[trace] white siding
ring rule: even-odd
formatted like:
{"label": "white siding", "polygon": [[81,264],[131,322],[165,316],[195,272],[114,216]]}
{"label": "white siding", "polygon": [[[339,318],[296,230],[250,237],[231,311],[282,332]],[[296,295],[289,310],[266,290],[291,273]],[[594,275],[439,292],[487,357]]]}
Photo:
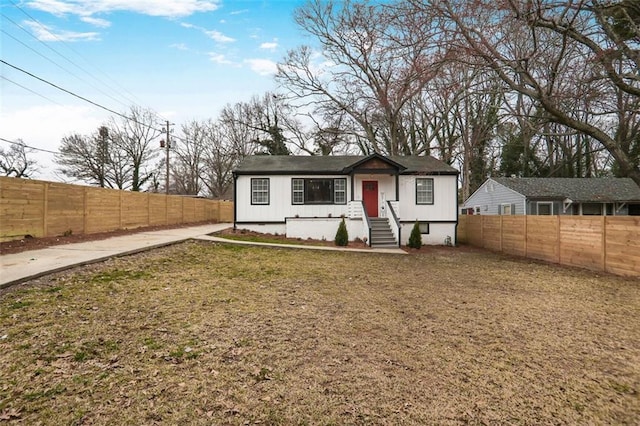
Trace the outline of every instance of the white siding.
{"label": "white siding", "polygon": [[[236,222],[284,222],[285,218],[298,216],[303,217],[327,217],[331,214],[332,218],[347,214],[347,204],[311,205],[293,205],[291,182],[293,178],[307,178],[311,176],[249,176],[242,175],[237,178],[236,200]],[[251,178],[268,178],[270,183],[270,197],[268,205],[251,205]],[[350,178],[346,177],[346,199],[350,201],[351,193]],[[320,176],[324,178],[345,178],[345,176],[335,175],[337,176]]]}
{"label": "white siding", "polygon": [[[296,178],[309,178],[309,176],[248,176],[242,175],[237,178],[235,206],[237,227],[262,232],[285,234],[292,237],[334,240],[341,215],[348,216],[348,205],[295,205],[291,203],[292,196],[291,179]],[[402,244],[406,244],[415,220],[429,223],[429,233],[422,236],[424,244],[444,244],[447,237],[451,237],[451,243],[455,245],[455,230],[457,218],[457,175],[435,176],[398,176],[398,194],[396,194],[396,176],[384,175],[355,175],[353,187],[355,200],[362,200],[362,180],[378,180],[379,202],[379,209],[386,205],[385,201],[397,200],[399,207],[399,218],[402,222]],[[251,205],[251,178],[269,178],[269,205]],[[416,177],[433,179],[433,189],[434,203],[429,205],[416,205]],[[350,239],[365,237],[362,219],[346,219]],[[351,178],[347,176],[347,201],[351,200]],[[346,178],[338,176],[321,176],[328,178]],[[255,222],[248,225],[242,222]]]}
{"label": "white siding", "polygon": [[515,211],[511,214],[521,215],[525,214],[525,197],[522,195],[490,179],[489,179],[482,184],[480,188],[469,197],[463,204],[463,208],[471,208],[480,207],[480,215],[496,215],[500,214],[500,206],[504,204],[511,204],[515,205]]}
{"label": "white siding", "polygon": [[[400,208],[399,217],[401,221],[457,221],[457,176],[451,175],[444,176],[401,176],[400,181],[399,190],[400,194],[399,201]],[[433,178],[434,183],[433,188],[434,203],[431,205],[422,205],[416,204],[416,189],[415,182],[416,178]]]}
{"label": "white siding", "polygon": [[[429,234],[421,234],[422,244],[425,245],[445,245],[445,242],[449,236],[451,245],[456,245],[456,223],[429,223]],[[408,244],[409,237],[413,228],[414,224],[405,223],[402,226],[401,238],[402,236],[402,245]]]}
{"label": "white siding", "polygon": [[378,215],[383,216],[382,210],[386,200],[392,201],[397,199],[396,193],[395,176],[383,175],[378,174],[366,175],[354,175],[354,188],[355,200],[362,200],[362,181],[378,181]]}
{"label": "white siding", "polygon": [[257,232],[265,234],[284,235],[286,234],[286,226],[284,223],[280,224],[260,224],[253,223],[251,224],[242,224],[237,226],[237,229],[245,229],[245,230]]}
{"label": "white siding", "polygon": [[[316,219],[310,218],[306,219],[288,218],[286,225],[286,236],[292,238],[301,238],[305,239],[310,238],[320,240],[334,241],[341,219],[339,218],[320,218]],[[358,219],[345,219],[349,240],[352,241],[358,238],[362,239],[367,235],[363,235],[363,229],[362,220]]]}

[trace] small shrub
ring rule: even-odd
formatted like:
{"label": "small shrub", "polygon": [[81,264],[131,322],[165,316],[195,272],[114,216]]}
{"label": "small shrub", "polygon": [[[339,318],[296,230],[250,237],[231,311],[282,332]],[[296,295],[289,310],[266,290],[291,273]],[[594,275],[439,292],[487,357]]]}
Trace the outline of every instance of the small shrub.
{"label": "small shrub", "polygon": [[335,239],[335,245],[340,246],[347,246],[348,244],[348,232],[346,226],[346,224],[343,217],[341,221],[336,234]]}
{"label": "small shrub", "polygon": [[422,240],[420,230],[419,223],[416,221],[412,229],[408,243],[408,246],[411,248],[420,249],[422,245]]}

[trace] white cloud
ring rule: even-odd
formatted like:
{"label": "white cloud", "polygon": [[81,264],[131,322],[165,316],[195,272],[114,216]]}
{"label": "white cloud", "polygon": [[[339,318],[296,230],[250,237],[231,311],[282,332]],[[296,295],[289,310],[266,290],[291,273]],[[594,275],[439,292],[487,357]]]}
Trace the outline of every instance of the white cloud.
{"label": "white cloud", "polygon": [[249,9],[241,9],[243,10],[238,10],[230,12],[230,15],[237,15],[247,13],[249,12]]}
{"label": "white cloud", "polygon": [[270,50],[274,50],[277,49],[278,45],[277,41],[274,40],[273,42],[265,42],[260,45],[260,49]]}
{"label": "white cloud", "polygon": [[211,61],[220,64],[224,64],[226,65],[233,64],[233,62],[227,59],[225,55],[212,52],[208,54],[210,58]]}
{"label": "white cloud", "polygon": [[[106,121],[108,115],[91,106],[77,105],[42,105],[29,107],[9,112],[5,110],[0,115],[0,128],[2,128],[2,136],[12,140],[21,139],[29,146],[50,151],[58,151],[62,138],[73,133],[90,134]],[[54,155],[46,152],[39,151],[33,154],[41,170],[37,177],[42,179],[57,180],[55,171],[57,167],[54,161]]]}
{"label": "white cloud", "polygon": [[244,62],[248,64],[252,70],[260,75],[266,76],[267,75],[272,75],[277,73],[277,66],[276,62],[266,59],[246,59]]}
{"label": "white cloud", "polygon": [[56,30],[44,25],[31,21],[24,21],[23,25],[29,27],[36,38],[41,41],[62,41],[66,42],[77,41],[95,41],[100,40],[98,32],[75,32],[63,30]]}
{"label": "white cloud", "polygon": [[178,50],[187,51],[190,49],[183,43],[176,43],[169,45],[169,47],[177,49]]}
{"label": "white cloud", "polygon": [[234,39],[214,30],[208,31],[204,31],[206,35],[213,39],[215,41],[219,43],[226,43],[235,42],[235,39]]}
{"label": "white cloud", "polygon": [[69,14],[83,16],[91,16],[95,14],[119,11],[128,11],[153,16],[171,17],[174,18],[188,16],[200,12],[207,12],[219,9],[219,0],[165,0],[161,1],[153,0],[95,0],[91,1],[81,0],[32,0],[25,3],[28,7],[50,13],[60,16]]}
{"label": "white cloud", "polygon": [[80,20],[86,23],[102,28],[107,28],[111,26],[111,22],[104,19],[99,18],[87,17],[81,17]]}
{"label": "white cloud", "polygon": [[209,37],[215,41],[219,43],[229,43],[237,41],[232,38],[227,36],[220,32],[215,30],[208,30],[205,28],[188,23],[184,22],[180,23],[180,25],[185,28],[192,29],[196,29],[202,32]]}

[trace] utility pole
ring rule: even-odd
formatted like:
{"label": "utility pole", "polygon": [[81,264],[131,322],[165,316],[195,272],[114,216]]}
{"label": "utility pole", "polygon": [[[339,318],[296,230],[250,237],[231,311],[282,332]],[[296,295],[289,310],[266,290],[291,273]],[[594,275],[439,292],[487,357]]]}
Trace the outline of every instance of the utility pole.
{"label": "utility pole", "polygon": [[169,129],[170,124],[168,120],[166,122],[166,184],[165,182],[166,188],[166,193],[168,196],[169,192],[169,172],[170,166],[169,168],[170,144],[170,127]]}
{"label": "utility pole", "polygon": [[105,164],[107,161],[108,156],[108,152],[107,141],[109,134],[108,128],[105,126],[101,126],[99,129],[100,143],[100,172],[99,181],[100,187],[105,187]]}
{"label": "utility pole", "polygon": [[160,144],[160,148],[165,148],[166,152],[166,170],[165,191],[168,196],[169,192],[169,178],[170,168],[169,164],[170,156],[170,126],[174,123],[170,123],[167,119],[166,124],[166,141],[161,139]]}

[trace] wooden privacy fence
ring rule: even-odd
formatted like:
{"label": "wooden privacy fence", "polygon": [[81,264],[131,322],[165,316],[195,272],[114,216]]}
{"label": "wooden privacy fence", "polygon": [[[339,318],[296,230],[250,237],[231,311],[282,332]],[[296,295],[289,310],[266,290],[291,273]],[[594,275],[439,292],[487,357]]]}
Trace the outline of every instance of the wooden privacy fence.
{"label": "wooden privacy fence", "polygon": [[172,195],[134,192],[42,181],[0,177],[0,240],[23,238],[26,234],[38,237],[65,235],[65,233],[86,234],[151,226],[203,222],[207,221],[226,222],[233,222],[233,202]]}
{"label": "wooden privacy fence", "polygon": [[568,265],[609,272],[620,275],[633,276],[640,276],[640,217],[636,216],[495,216],[472,215],[459,217],[458,234],[459,242],[510,254]]}

